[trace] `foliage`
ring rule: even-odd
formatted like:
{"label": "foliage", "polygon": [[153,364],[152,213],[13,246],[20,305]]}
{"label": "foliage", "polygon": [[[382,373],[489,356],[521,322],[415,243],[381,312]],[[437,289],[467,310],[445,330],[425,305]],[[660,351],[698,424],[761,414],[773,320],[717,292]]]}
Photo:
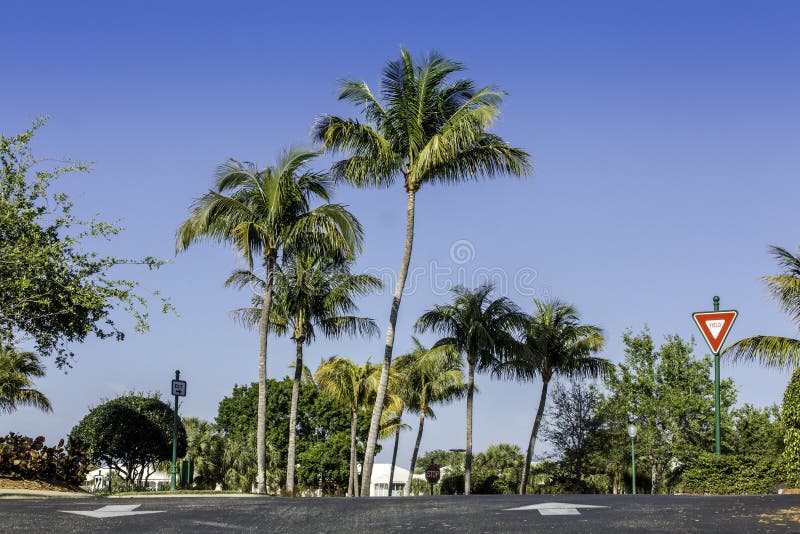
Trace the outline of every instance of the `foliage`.
{"label": "foliage", "polygon": [[[699,451],[712,451],[714,446],[714,386],[712,376],[713,361],[709,356],[698,360],[693,357],[693,342],[687,342],[676,335],[667,336],[664,343],[657,350],[649,333],[647,329],[636,335],[628,331],[623,337],[626,348],[625,362],[619,365],[619,371],[607,381],[612,396],[603,404],[607,441],[610,450],[622,456],[615,464],[620,469],[631,461],[624,451],[629,451],[630,442],[625,429],[631,421],[639,427],[636,441],[637,461],[643,468],[636,473],[651,477],[651,493],[660,493],[677,480],[680,470],[674,467],[689,464]],[[730,379],[721,381],[721,418],[724,453],[730,452],[733,434],[730,407],[734,404],[736,392]]]}
{"label": "foliage", "polygon": [[687,466],[682,475],[679,487],[685,493],[718,494],[754,494],[775,493],[782,476],[780,465],[771,458],[764,456],[732,454],[718,455],[708,452],[704,452],[699,455]]}
{"label": "foliage", "polygon": [[[323,493],[333,495],[343,495],[347,490],[349,475],[349,465],[347,461],[350,449],[349,433],[340,431],[329,435],[326,440],[312,442],[297,458],[300,465],[297,472],[298,485],[308,487],[320,487],[320,480]],[[362,418],[362,427],[365,433],[367,424],[366,419]],[[360,454],[358,458],[364,458]]]}
{"label": "foliage", "polygon": [[552,406],[547,415],[547,422],[543,430],[544,437],[554,448],[559,455],[562,470],[573,480],[582,480],[587,468],[591,468],[592,455],[601,445],[598,441],[603,423],[598,411],[602,396],[597,387],[593,385],[587,385],[573,380],[568,388],[558,382],[551,393]]}
{"label": "foliage", "polygon": [[800,485],[800,369],[794,371],[784,395],[782,417],[782,421],[785,429],[783,459],[788,483],[796,486]]}
{"label": "foliage", "polygon": [[[173,411],[170,406],[157,398],[140,394],[128,394],[108,401],[92,409],[72,430],[69,437],[69,448],[74,443],[83,442],[86,446],[89,459],[92,463],[106,465],[117,471],[128,483],[141,484],[148,471],[156,462],[172,458]],[[184,456],[187,448],[186,431],[179,419],[177,452],[179,457]]]}
{"label": "foliage", "polygon": [[45,375],[45,368],[34,353],[25,351],[18,351],[12,347],[0,345],[0,413],[11,413],[21,406],[32,406],[51,413],[52,409],[50,402],[44,394],[34,389],[32,377],[39,378]]}
{"label": "foliage", "polygon": [[[138,284],[131,280],[113,278],[109,273],[116,265],[141,264],[153,269],[164,263],[151,257],[138,260],[99,255],[84,248],[91,239],[112,240],[122,229],[118,226],[96,220],[82,221],[73,213],[73,205],[67,194],[54,192],[51,187],[65,174],[88,171],[90,167],[80,162],[65,162],[54,166],[33,156],[30,145],[36,131],[45,121],[37,120],[31,129],[10,138],[0,134],[0,346],[11,346],[22,339],[33,341],[38,353],[46,355],[55,354],[58,367],[69,366],[73,355],[67,344],[84,341],[90,333],[102,338],[124,339],[124,334],[110,318],[114,309],[120,307],[134,316],[136,331],[145,331],[148,326],[146,300],[137,293]],[[165,312],[172,306],[162,300]]]}
{"label": "foliage", "polygon": [[483,474],[487,477],[484,485],[488,484],[489,475],[496,477],[491,482],[491,492],[485,487],[483,492],[478,490],[479,485],[476,484],[475,493],[491,493],[512,494],[516,492],[519,487],[523,465],[525,460],[518,446],[504,443],[489,446],[485,451],[476,455],[473,466],[476,474]]}
{"label": "foliage", "polygon": [[785,429],[781,419],[779,406],[774,405],[759,409],[749,404],[732,411],[734,431],[729,441],[735,454],[746,455],[755,455],[770,458],[777,462],[784,450],[783,442]]}
{"label": "foliage", "polygon": [[74,486],[78,486],[83,483],[89,468],[85,447],[78,440],[71,443],[67,452],[64,448],[64,442],[62,438],[55,447],[46,447],[44,437],[32,438],[9,432],[8,436],[0,437],[0,476],[33,480],[43,480],[53,482],[61,482]]}
{"label": "foliage", "polygon": [[447,472],[454,473],[458,472],[463,473],[464,467],[465,455],[465,451],[447,451],[440,449],[435,449],[422,454],[419,458],[415,469],[415,473],[420,474],[424,473],[425,468],[432,463],[436,464],[441,468],[447,468]]}
{"label": "foliage", "polygon": [[[759,335],[740,340],[723,350],[722,355],[734,361],[757,361],[763,365],[771,367],[792,369],[800,366],[800,339],[776,336]],[[782,248],[773,246],[770,251],[784,271],[780,274],[764,276],[764,280],[771,297],[776,300],[780,308],[788,315],[790,320],[800,326],[800,255],[794,255],[790,252]]]}
{"label": "foliage", "polygon": [[214,489],[217,484],[224,481],[226,466],[224,459],[226,441],[224,435],[219,432],[213,424],[195,417],[182,418],[187,437],[187,458],[191,457],[193,468],[193,486],[202,489]]}

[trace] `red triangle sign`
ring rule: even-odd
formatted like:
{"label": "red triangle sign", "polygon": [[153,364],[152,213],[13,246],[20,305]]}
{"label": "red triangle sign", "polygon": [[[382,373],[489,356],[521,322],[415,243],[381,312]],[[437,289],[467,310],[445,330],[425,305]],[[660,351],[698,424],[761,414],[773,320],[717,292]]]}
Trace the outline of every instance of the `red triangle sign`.
{"label": "red triangle sign", "polygon": [[725,311],[703,312],[694,312],[693,317],[713,354],[717,354],[720,350],[738,314],[736,310],[729,310]]}

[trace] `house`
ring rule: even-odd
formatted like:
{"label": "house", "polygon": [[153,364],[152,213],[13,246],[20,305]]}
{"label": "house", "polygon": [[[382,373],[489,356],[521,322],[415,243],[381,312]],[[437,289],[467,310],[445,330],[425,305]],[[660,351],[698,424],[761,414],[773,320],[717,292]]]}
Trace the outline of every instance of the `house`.
{"label": "house", "polygon": [[[387,463],[374,463],[370,484],[370,496],[388,496],[389,484],[389,476],[391,468],[391,464]],[[392,496],[403,496],[407,494],[405,486],[409,475],[409,470],[396,465],[392,479]],[[415,474],[413,478],[425,481],[424,475],[419,474]]]}
{"label": "house", "polygon": [[[144,488],[150,490],[160,490],[169,489],[171,473],[155,470],[148,470],[149,474],[145,473],[146,480],[143,479]],[[88,472],[86,476],[86,483],[92,491],[104,490],[108,490],[108,479],[111,469],[107,467],[101,467]]]}

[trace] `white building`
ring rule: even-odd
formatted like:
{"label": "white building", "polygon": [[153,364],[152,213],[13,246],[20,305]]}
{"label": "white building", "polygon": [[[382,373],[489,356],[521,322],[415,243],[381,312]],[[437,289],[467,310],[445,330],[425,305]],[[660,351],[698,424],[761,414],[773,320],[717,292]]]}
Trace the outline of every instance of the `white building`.
{"label": "white building", "polygon": [[[374,463],[370,484],[370,496],[388,496],[389,483],[389,479],[391,464],[387,463]],[[406,469],[396,465],[392,479],[392,496],[402,496],[406,495],[406,488],[405,488],[409,473],[410,472]],[[425,481],[424,475],[419,474],[415,474],[413,478]]]}
{"label": "white building", "polygon": [[[171,473],[151,469],[145,473],[146,481],[143,477],[143,483],[146,489],[158,490],[169,489]],[[107,467],[103,467],[89,471],[86,476],[87,485],[93,490],[107,489],[108,485],[108,479],[111,469]]]}

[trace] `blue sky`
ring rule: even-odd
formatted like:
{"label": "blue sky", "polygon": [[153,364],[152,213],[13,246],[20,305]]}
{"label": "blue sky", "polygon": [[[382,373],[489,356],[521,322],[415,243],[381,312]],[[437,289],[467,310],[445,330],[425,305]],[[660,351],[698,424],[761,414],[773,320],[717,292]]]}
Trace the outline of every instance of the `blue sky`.
{"label": "blue sky", "polygon": [[[78,358],[68,375],[53,369],[38,385],[55,403],[53,415],[26,409],[2,418],[0,430],[45,435],[54,440],[68,432],[93,404],[131,389],[167,393],[174,368],[189,382],[181,413],[213,419],[218,401],[237,384],[255,380],[257,338],[231,322],[229,311],[246,303],[249,295],[225,289],[222,282],[238,260],[233,252],[209,244],[174,258],[174,233],[193,199],[209,187],[214,166],[229,157],[270,164],[285,146],[309,143],[310,124],[321,113],[351,114],[353,110],[336,101],[337,79],[356,76],[376,87],[382,66],[404,46],[417,55],[436,50],[465,63],[479,84],[496,84],[509,93],[496,131],[534,156],[533,176],[423,189],[418,196],[417,233],[412,264],[421,282],[406,295],[400,315],[396,355],[410,346],[411,324],[421,312],[446,299],[441,290],[450,281],[471,280],[481,272],[507,273],[506,294],[530,311],[533,294],[574,302],[585,320],[604,327],[608,340],[605,357],[621,360],[623,331],[648,325],[658,340],[668,333],[697,335],[690,313],[710,308],[713,294],[741,313],[729,340],[760,333],[795,336],[796,330],[767,297],[759,277],[776,271],[767,245],[798,248],[796,205],[800,159],[800,45],[797,39],[798,4],[793,2],[511,2],[477,6],[439,2],[320,4],[109,2],[54,3],[12,2],[4,4],[1,129],[6,135],[24,129],[40,114],[54,117],[36,140],[37,154],[94,161],[93,174],[66,178],[62,183],[82,213],[121,221],[128,231],[101,250],[123,256],[153,255],[175,260],[158,272],[123,271],[171,297],[180,316],[152,314],[152,331],[117,343],[92,340],[75,348]],[[339,189],[335,200],[348,204],[366,227],[366,247],[358,268],[383,272],[400,264],[406,199],[400,187],[386,191]],[[540,384],[501,384],[481,375],[475,413],[475,450],[500,441],[526,445]],[[748,366],[724,366],[723,375],[735,378],[741,403],[770,404],[781,400],[789,373]],[[463,447],[464,407],[462,403],[438,410],[438,420],[427,427],[421,449]],[[372,340],[318,341],[306,351],[310,366],[333,354],[380,361],[383,337]],[[285,376],[294,351],[287,340],[271,343],[268,376]],[[364,299],[361,311],[386,327],[389,291]],[[412,440],[410,432],[401,441],[400,464],[407,464]],[[466,259],[451,256],[458,248],[467,252]]]}

